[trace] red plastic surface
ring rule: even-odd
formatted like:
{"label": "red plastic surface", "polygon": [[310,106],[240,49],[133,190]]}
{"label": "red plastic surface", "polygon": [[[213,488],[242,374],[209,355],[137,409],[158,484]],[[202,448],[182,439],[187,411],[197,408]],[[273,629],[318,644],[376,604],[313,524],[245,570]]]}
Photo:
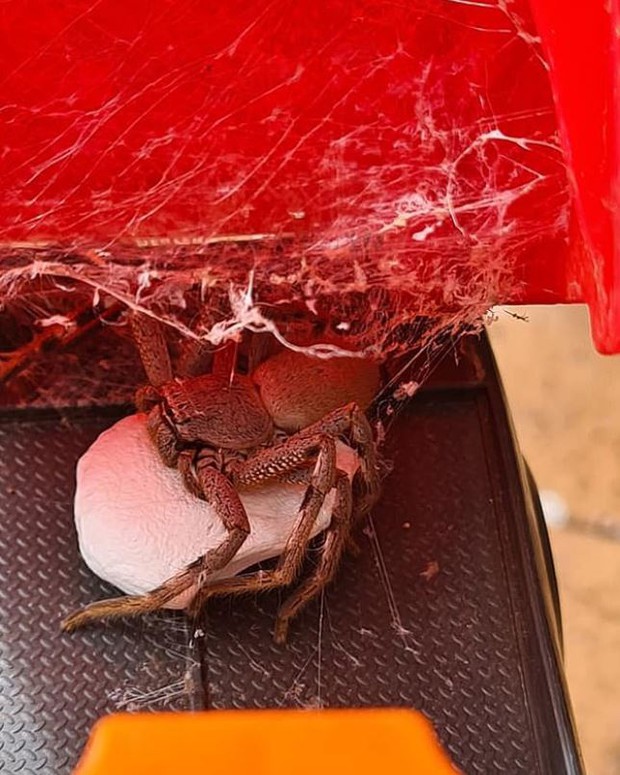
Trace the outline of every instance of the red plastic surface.
{"label": "red plastic surface", "polygon": [[[477,240],[506,242],[517,268],[511,296],[500,302],[587,301],[592,307],[596,342],[605,351],[620,350],[617,184],[617,107],[614,98],[618,53],[616,0],[577,3],[549,0],[419,0],[400,4],[366,0],[337,2],[153,0],[24,0],[0,5],[0,73],[2,105],[0,128],[0,219],[4,243],[41,242],[113,248],[128,240],[208,238],[224,234],[299,234],[331,249],[347,238],[381,234],[385,256],[437,237],[456,251],[469,251]],[[568,176],[555,139],[557,127],[570,168]],[[571,228],[566,224],[568,210],[575,210]],[[575,207],[566,206],[570,189]]]}
{"label": "red plastic surface", "polygon": [[572,247],[572,257],[567,266],[567,298],[584,298],[590,306],[594,337],[598,347],[605,352],[620,352],[620,138],[618,127],[620,104],[620,7],[617,0],[590,0],[586,2],[566,2],[562,0],[531,0],[550,66],[550,76],[554,91],[559,127],[570,172],[570,181],[574,200],[577,236]]}

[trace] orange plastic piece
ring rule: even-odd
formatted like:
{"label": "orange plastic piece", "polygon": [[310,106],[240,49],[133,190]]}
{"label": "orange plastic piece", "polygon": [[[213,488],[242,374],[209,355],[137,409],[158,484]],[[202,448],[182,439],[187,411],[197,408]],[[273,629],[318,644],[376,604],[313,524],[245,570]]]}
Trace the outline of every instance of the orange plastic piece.
{"label": "orange plastic piece", "polygon": [[421,714],[411,710],[378,710],[306,711],[218,711],[198,713],[120,714],[106,717],[97,724],[75,775],[192,775],[196,773],[225,773],[229,775],[329,775],[378,775],[453,775],[457,772],[441,749],[431,725]]}

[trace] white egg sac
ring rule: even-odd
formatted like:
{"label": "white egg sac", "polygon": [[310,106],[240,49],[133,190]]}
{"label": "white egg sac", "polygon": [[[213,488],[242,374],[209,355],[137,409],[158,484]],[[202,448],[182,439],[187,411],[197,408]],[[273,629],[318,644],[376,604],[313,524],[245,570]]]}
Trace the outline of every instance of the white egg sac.
{"label": "white egg sac", "polygon": [[[121,420],[100,435],[78,462],[75,501],[75,521],[81,555],[94,573],[127,593],[144,593],[156,587],[223,540],[227,532],[211,506],[188,492],[178,471],[164,466],[146,431],[146,414],[136,414]],[[249,518],[251,533],[233,560],[212,578],[230,577],[257,563],[280,554],[294,526],[305,489],[303,485],[270,483],[262,486],[240,491],[240,496]],[[339,442],[337,466],[352,475],[358,464],[358,457],[347,447]],[[325,529],[329,523],[334,497],[333,490],[328,496],[314,527],[313,536]],[[168,603],[170,608],[184,608],[195,594],[194,588]]]}

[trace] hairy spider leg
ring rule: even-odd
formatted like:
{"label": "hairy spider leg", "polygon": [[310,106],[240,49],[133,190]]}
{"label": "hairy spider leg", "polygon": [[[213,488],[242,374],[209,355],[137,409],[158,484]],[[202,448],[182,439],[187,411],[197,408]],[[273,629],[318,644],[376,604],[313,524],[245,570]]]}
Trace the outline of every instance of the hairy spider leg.
{"label": "hairy spider leg", "polygon": [[[260,450],[247,460],[239,463],[231,470],[234,485],[255,485],[269,478],[283,478],[288,470],[284,461],[304,450],[304,442],[316,439],[332,439],[341,435],[359,454],[361,471],[357,489],[362,490],[361,503],[354,511],[352,491],[347,478],[346,487],[340,471],[335,481],[338,488],[337,500],[319,564],[314,575],[293,594],[280,610],[274,636],[279,643],[285,640],[290,619],[331,580],[349,540],[352,523],[371,508],[379,494],[379,481],[376,458],[371,429],[367,419],[357,405],[353,403],[332,412],[321,420],[296,434],[279,446]],[[193,610],[204,604],[210,597],[261,591],[289,585],[297,576],[310,533],[302,524],[303,514],[294,529],[275,569],[271,571],[263,571],[207,583],[200,591]],[[299,466],[304,462],[299,456]]]}
{"label": "hairy spider leg", "polygon": [[[293,438],[278,447],[281,453],[277,470],[264,469],[263,480],[276,478],[281,474],[285,474],[314,458],[316,463],[300,508],[297,521],[275,570],[266,574],[261,588],[266,589],[291,583],[297,577],[311,532],[327,494],[334,487],[336,476],[336,451],[334,439],[327,437]],[[224,566],[233,557],[246,536],[241,539],[241,530],[233,530],[223,544],[197,560],[156,589],[144,595],[134,595],[96,602],[68,616],[61,624],[62,630],[71,631],[92,622],[138,615],[156,610],[191,587],[204,582],[209,573]],[[213,498],[217,508],[224,508],[225,513],[234,499],[238,502],[247,523],[247,518],[235,489],[226,477],[211,467],[204,467],[202,475],[213,484],[211,489],[202,484],[205,497]],[[213,567],[216,558],[220,564],[218,568]],[[242,541],[235,549],[235,540]],[[239,529],[239,525],[235,522],[234,527]],[[235,515],[239,519],[240,511]]]}
{"label": "hairy spider leg", "polygon": [[309,433],[313,434],[321,433],[336,437],[340,437],[357,453],[360,460],[360,468],[355,474],[353,480],[354,504],[354,517],[358,518],[368,513],[377,501],[380,495],[380,484],[378,460],[371,427],[366,416],[356,403],[351,403],[343,407],[334,410],[313,425],[299,432],[302,437]]}
{"label": "hairy spider leg", "polygon": [[158,320],[142,313],[131,313],[129,317],[132,334],[137,346],[148,381],[154,388],[159,387],[173,378],[172,366],[163,328]]}
{"label": "hairy spider leg", "polygon": [[250,525],[243,505],[235,489],[225,476],[212,467],[205,467],[199,474],[199,483],[202,497],[211,504],[227,530],[227,536],[219,545],[202,556],[181,572],[153,591],[144,595],[125,596],[96,602],[69,615],[61,624],[63,630],[72,631],[89,623],[106,619],[136,616],[159,609],[171,600],[210,574],[226,566],[237,553],[250,532]]}
{"label": "hairy spider leg", "polygon": [[343,554],[350,542],[350,535],[353,524],[353,502],[351,484],[347,474],[337,470],[336,487],[336,498],[330,523],[325,533],[317,565],[313,572],[285,601],[278,611],[275,627],[274,638],[277,643],[284,643],[287,637],[290,621],[332,581],[338,569]]}
{"label": "hairy spider leg", "polygon": [[[196,608],[212,596],[270,589],[291,584],[298,575],[311,531],[327,493],[336,485],[337,499],[316,573],[292,595],[282,608],[276,627],[276,640],[285,640],[289,620],[330,581],[350,537],[352,518],[367,512],[377,498],[379,491],[378,469],[371,428],[366,417],[355,403],[333,411],[316,423],[290,437],[275,447],[258,449],[249,459],[232,464],[230,473],[233,483],[211,466],[196,467],[192,451],[179,454],[173,442],[173,434],[163,421],[160,407],[153,407],[149,420],[149,431],[167,465],[178,465],[187,488],[195,494],[213,503],[229,534],[222,543],[159,587],[146,595],[123,597],[92,604],[65,619],[62,629],[71,630],[95,620],[137,615],[158,609],[190,587],[201,585]],[[273,479],[286,480],[293,472],[310,464],[314,458],[316,463],[300,508],[298,519],[275,569],[207,584],[209,575],[226,565],[235,555],[251,530],[235,486],[251,486]],[[335,440],[341,436],[360,456],[360,467],[354,476],[352,488],[345,474],[336,471]],[[151,339],[155,326],[149,318],[137,324],[141,353],[147,360],[161,344],[168,355],[163,337]],[[357,507],[352,509],[353,491]],[[151,344],[145,345],[150,336]]]}

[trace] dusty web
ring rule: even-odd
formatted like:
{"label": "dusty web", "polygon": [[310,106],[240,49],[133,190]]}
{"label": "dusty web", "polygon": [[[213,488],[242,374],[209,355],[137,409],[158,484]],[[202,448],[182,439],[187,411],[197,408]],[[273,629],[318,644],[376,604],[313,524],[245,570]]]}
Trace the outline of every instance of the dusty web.
{"label": "dusty web", "polygon": [[[323,16],[282,0],[267,5],[244,3],[233,13],[214,5],[207,30],[198,2],[122,20],[111,3],[83,4],[83,13],[65,18],[59,9],[48,21],[52,35],[40,48],[16,47],[5,80],[4,155],[0,165],[4,235],[0,251],[0,284],[4,361],[35,337],[62,340],[81,326],[90,308],[122,325],[124,309],[137,309],[164,322],[172,335],[216,346],[245,330],[264,331],[325,356],[342,348],[378,358],[411,346],[411,322],[423,318],[429,347],[438,333],[480,324],[491,305],[518,295],[522,262],[566,231],[566,179],[547,82],[547,68],[525,4],[508,0],[422,0],[386,11],[378,2],[336,6],[327,27]],[[296,337],[288,324],[291,309],[315,322],[312,336]],[[85,394],[96,380],[95,373],[80,383]],[[46,80],[63,61],[63,78]],[[6,29],[23,21],[16,10]]]}
{"label": "dusty web", "polygon": [[146,689],[143,675],[135,683],[130,680],[109,692],[107,696],[109,707],[117,711],[174,710],[181,707],[196,710],[201,708],[196,701],[200,694],[200,666],[197,655],[196,642],[203,634],[192,627],[188,621],[179,617],[158,614],[153,617],[159,627],[159,637],[162,642],[162,650],[166,658],[183,667],[176,679],[164,682],[153,675],[153,666],[149,660],[137,666],[138,674],[147,674],[153,679]]}

